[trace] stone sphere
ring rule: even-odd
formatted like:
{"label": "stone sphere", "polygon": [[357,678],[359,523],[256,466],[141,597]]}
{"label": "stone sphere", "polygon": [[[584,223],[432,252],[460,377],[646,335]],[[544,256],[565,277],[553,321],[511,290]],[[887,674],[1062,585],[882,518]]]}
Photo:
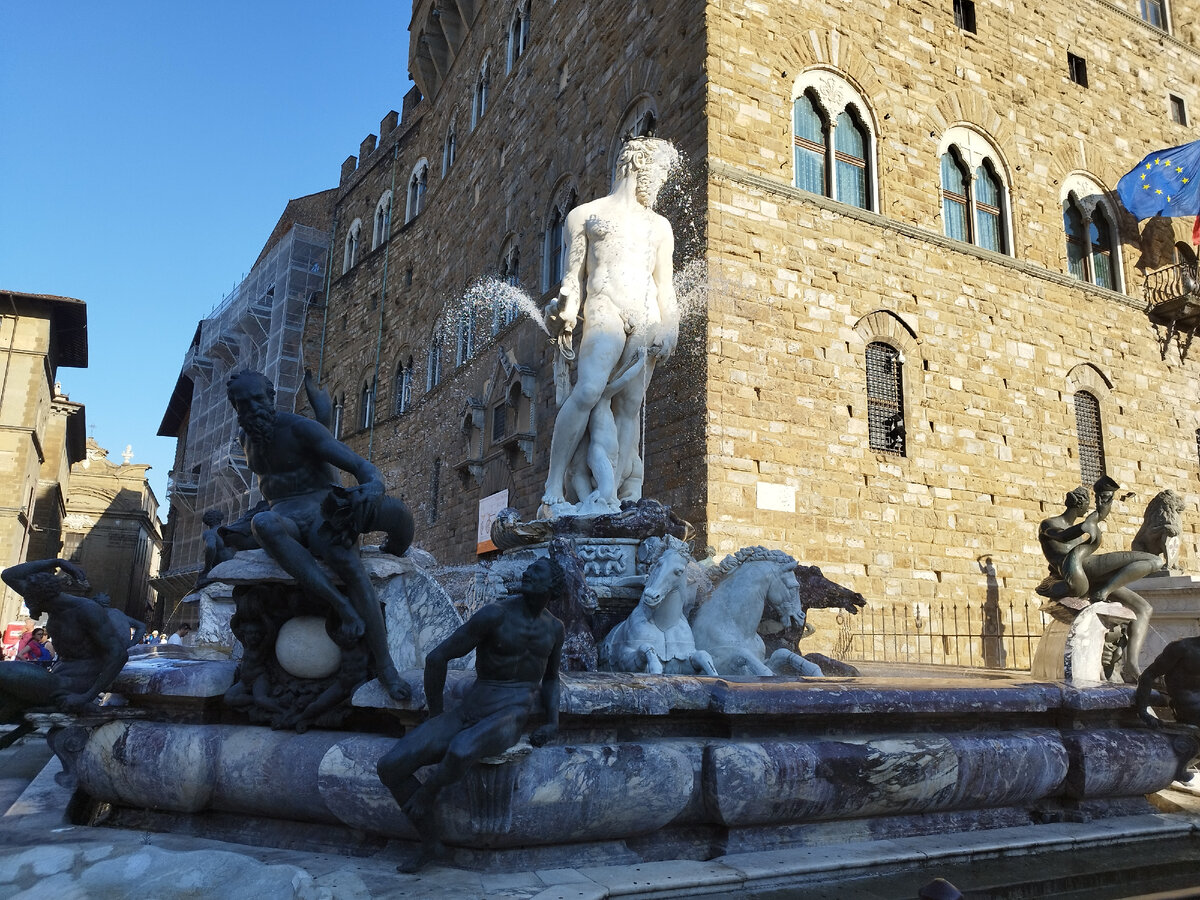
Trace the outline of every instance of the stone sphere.
{"label": "stone sphere", "polygon": [[299,616],[289,620],[281,627],[276,640],[275,651],[278,662],[285,671],[298,678],[318,679],[330,676],[338,670],[341,660],[340,647],[326,634],[324,618],[314,616]]}

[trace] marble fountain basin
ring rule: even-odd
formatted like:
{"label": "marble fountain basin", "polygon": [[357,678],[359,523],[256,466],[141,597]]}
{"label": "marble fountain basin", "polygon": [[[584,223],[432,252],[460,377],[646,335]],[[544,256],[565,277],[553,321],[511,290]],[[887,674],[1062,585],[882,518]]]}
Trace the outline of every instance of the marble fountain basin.
{"label": "marble fountain basin", "polygon": [[[736,679],[618,674],[564,675],[558,736],[541,749],[524,743],[478,766],[439,797],[439,829],[461,865],[497,868],[680,858],[702,859],[749,850],[1129,815],[1150,810],[1145,796],[1170,784],[1196,745],[1175,733],[1145,728],[1130,709],[1132,689],[1118,684],[1073,685],[1009,676]],[[108,824],[222,836],[231,828],[265,842],[286,843],[302,831],[323,849],[349,851],[390,841],[415,842],[418,835],[376,777],[375,764],[399,735],[423,719],[420,671],[406,672],[415,694],[405,705],[390,701],[375,682],[358,689],[348,730],[291,733],[247,725],[222,707],[219,698],[234,676],[229,661],[150,659],[128,665],[115,688],[129,701],[106,722],[76,728],[67,753],[85,807],[105,812]],[[451,671],[447,690],[459,694],[472,675]]]}

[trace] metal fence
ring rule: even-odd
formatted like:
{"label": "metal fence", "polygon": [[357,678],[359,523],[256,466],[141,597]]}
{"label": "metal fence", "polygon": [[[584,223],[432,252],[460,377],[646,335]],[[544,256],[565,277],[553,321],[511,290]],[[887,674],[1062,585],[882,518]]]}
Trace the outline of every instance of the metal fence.
{"label": "metal fence", "polygon": [[839,614],[837,620],[839,632],[833,656],[846,661],[911,663],[983,668],[1029,670],[1037,640],[1050,619],[1037,604],[1026,600],[1022,604],[993,602],[914,604],[910,606],[868,607],[857,615]]}

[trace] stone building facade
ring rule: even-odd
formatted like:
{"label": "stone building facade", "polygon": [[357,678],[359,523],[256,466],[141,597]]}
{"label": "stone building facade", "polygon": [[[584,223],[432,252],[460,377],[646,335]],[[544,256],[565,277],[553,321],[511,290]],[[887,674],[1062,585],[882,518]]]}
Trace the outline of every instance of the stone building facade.
{"label": "stone building facade", "polygon": [[1014,5],[966,0],[910,4],[836,3],[497,2],[424,0],[413,7],[409,69],[420,90],[342,165],[333,238],[333,278],[322,317],[309,317],[309,354],[339,401],[343,438],[377,463],[417,512],[420,542],[448,563],[475,559],[480,501],[502,490],[525,517],[537,511],[547,460],[554,399],[546,337],[529,321],[490,308],[503,290],[471,288],[482,276],[520,283],[539,307],[555,295],[561,216],[574,202],[607,192],[618,138],[653,121],[689,159],[683,191],[667,199],[677,236],[676,268],[705,276],[686,317],[677,357],[656,372],[646,413],[647,494],[672,504],[720,554],[751,543],[779,547],[866,595],[879,621],[820,619],[817,642],[851,657],[1022,666],[1041,624],[1033,589],[1046,573],[1035,532],[1070,488],[1104,471],[1122,484],[1122,500],[1107,523],[1106,548],[1126,549],[1147,501],[1165,487],[1186,497],[1184,566],[1196,561],[1200,420],[1196,355],[1186,326],[1146,307],[1186,290],[1195,265],[1184,220],[1135,221],[1120,207],[1115,184],[1145,153],[1189,141],[1188,120],[1200,107],[1192,0],[1097,0]]}
{"label": "stone building facade", "polygon": [[109,452],[88,437],[85,458],[71,465],[70,489],[62,524],[62,556],[79,564],[87,574],[94,590],[108,593],[112,606],[139,620],[150,622],[154,619],[157,595],[150,578],[158,573],[162,544],[162,529],[158,517],[158,501],[145,476],[151,466],[132,462],[132,449],[127,447],[119,463],[109,459]]}
{"label": "stone building facade", "polygon": [[[56,382],[58,367],[87,367],[87,319],[85,303],[73,298],[0,290],[0,460],[0,569],[31,559],[58,556],[60,544],[59,526],[65,513],[69,465],[84,457],[84,408],[63,396]],[[21,598],[5,587],[0,595],[0,624],[16,621],[23,609]]]}

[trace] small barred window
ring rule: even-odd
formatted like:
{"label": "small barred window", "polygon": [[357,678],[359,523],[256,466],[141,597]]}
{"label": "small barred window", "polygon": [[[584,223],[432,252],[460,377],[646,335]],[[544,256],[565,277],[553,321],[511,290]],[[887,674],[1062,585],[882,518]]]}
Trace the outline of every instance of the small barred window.
{"label": "small barred window", "polygon": [[1082,483],[1086,485],[1092,485],[1106,473],[1101,419],[1099,402],[1094,395],[1086,391],[1077,391],[1074,398],[1077,436]]}
{"label": "small barred window", "polygon": [[866,349],[869,439],[870,448],[874,450],[905,455],[906,450],[903,399],[903,363],[900,352],[889,344],[878,342],[871,342]]}

